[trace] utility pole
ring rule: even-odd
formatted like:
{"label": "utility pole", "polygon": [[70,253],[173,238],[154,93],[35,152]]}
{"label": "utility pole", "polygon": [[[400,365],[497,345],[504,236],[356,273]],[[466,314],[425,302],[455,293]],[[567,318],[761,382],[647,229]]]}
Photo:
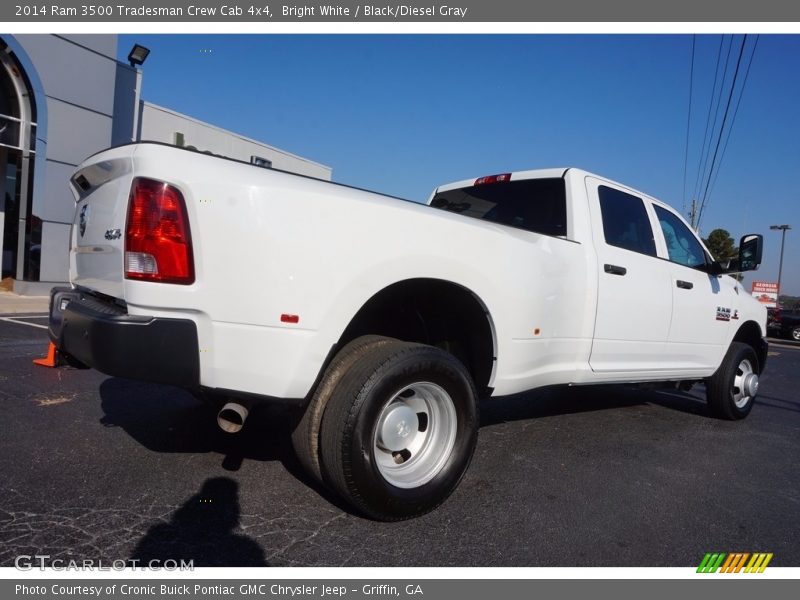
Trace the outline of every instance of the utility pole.
{"label": "utility pole", "polygon": [[787,224],[781,225],[774,225],[770,226],[770,230],[780,230],[782,234],[780,256],[779,262],[778,285],[778,300],[777,305],[779,309],[780,306],[781,279],[782,273],[782,266],[784,251],[784,247],[785,237],[786,231],[791,229],[791,226]]}
{"label": "utility pole", "polygon": [[693,199],[691,205],[689,215],[690,220],[690,224],[693,230],[697,231],[697,201],[696,199]]}

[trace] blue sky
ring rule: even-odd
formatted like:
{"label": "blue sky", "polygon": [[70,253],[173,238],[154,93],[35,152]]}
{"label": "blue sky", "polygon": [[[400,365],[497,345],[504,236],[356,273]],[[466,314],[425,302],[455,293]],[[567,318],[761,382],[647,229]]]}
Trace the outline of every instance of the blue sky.
{"label": "blue sky", "polygon": [[[557,166],[577,166],[636,187],[681,209],[684,203],[684,165],[692,37],[688,35],[179,35],[120,35],[120,60],[135,42],[152,50],[144,67],[143,98],[333,167],[335,180],[423,202],[436,184],[498,172]],[[761,35],[727,150],[700,226],[704,236],[715,227],[727,228],[735,238],[752,231],[765,234],[765,257],[760,271],[745,279],[777,280],[780,233],[769,230],[769,225],[787,223],[797,228],[787,233],[783,272],[783,292],[800,296],[800,190],[796,184],[800,168],[800,35]],[[694,190],[720,36],[697,36],[686,197]],[[731,58],[735,63],[741,36],[735,36]],[[755,36],[749,36],[745,59]]]}

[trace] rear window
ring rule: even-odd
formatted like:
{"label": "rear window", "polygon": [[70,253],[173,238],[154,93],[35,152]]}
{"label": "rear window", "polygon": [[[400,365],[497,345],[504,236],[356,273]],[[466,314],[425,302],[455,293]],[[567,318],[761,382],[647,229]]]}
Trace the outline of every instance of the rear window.
{"label": "rear window", "polygon": [[604,186],[599,186],[598,191],[601,210],[605,240],[607,244],[628,250],[653,256],[657,256],[653,233],[648,215],[642,199],[624,192]]}
{"label": "rear window", "polygon": [[560,177],[546,179],[529,179],[480,185],[440,192],[435,195],[431,203],[433,207],[550,236],[566,236],[567,230],[565,182]]}

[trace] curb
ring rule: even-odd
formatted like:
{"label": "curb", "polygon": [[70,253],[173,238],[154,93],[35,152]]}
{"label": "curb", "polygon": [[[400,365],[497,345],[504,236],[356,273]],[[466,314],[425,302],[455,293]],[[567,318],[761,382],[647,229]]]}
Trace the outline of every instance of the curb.
{"label": "curb", "polygon": [[769,344],[770,348],[775,347],[796,348],[800,348],[800,342],[796,342],[788,339],[768,337],[767,341]]}
{"label": "curb", "polygon": [[0,292],[0,315],[31,314],[48,314],[49,310],[49,296],[20,296],[11,292]]}

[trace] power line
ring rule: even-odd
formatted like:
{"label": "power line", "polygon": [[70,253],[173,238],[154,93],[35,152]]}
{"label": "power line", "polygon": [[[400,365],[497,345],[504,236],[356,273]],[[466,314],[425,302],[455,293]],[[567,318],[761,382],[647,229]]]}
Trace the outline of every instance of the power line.
{"label": "power line", "polygon": [[698,228],[701,221],[704,209],[706,205],[708,197],[708,191],[710,184],[712,175],[714,171],[717,154],[719,149],[726,123],[740,67],[745,45],[747,38],[747,34],[745,34],[742,41],[731,88],[729,94],[724,115],[711,164],[702,199],[698,219]]}
{"label": "power line", "polygon": [[718,75],[722,48],[724,38],[724,34],[720,38],[715,69],[715,74],[707,115],[705,130],[703,136],[703,145],[701,150],[693,196],[694,199],[698,195],[702,161],[705,151],[708,134],[708,129],[711,119],[711,112]]}
{"label": "power line", "polygon": [[706,179],[708,166],[708,160],[711,153],[711,149],[715,135],[717,122],[718,122],[722,96],[727,78],[728,68],[733,41],[733,35],[731,35],[729,40],[728,47],[726,54],[725,64],[722,70],[723,75],[717,95],[714,110],[714,119],[708,134],[708,145],[706,148],[704,139],[705,155],[700,157],[702,162],[699,171],[700,179],[700,185],[695,191],[695,197],[698,197],[701,188]]}
{"label": "power line", "polygon": [[744,92],[744,90],[748,80],[749,74],[760,36],[756,35],[745,74],[731,122],[721,154],[719,164],[709,191],[709,199],[713,192],[729,142]]}
{"label": "power line", "polygon": [[692,40],[691,65],[690,68],[690,79],[688,103],[688,111],[686,132],[685,155],[683,182],[683,192],[682,196],[683,202],[683,213],[686,213],[686,185],[688,161],[689,135],[690,131],[691,113],[692,102],[693,80],[694,65],[695,51],[696,35],[693,35]]}
{"label": "power line", "polygon": [[[744,49],[746,43],[747,35],[744,35],[741,41],[738,59],[736,64],[722,121],[717,136],[713,157],[706,173],[704,167],[704,176],[705,186],[702,194],[700,198],[700,209],[698,215],[698,227],[704,209],[707,202],[709,186],[713,175],[717,166],[716,160],[719,150],[721,141],[723,136],[732,99],[735,89]],[[731,37],[728,56],[733,43],[733,35]],[[717,112],[715,119],[715,123],[712,129],[712,139],[715,129]],[[723,86],[720,90],[720,100],[724,84],[723,80]],[[710,156],[711,148],[710,144],[708,150]],[[727,59],[726,61],[726,72],[727,70]]]}

